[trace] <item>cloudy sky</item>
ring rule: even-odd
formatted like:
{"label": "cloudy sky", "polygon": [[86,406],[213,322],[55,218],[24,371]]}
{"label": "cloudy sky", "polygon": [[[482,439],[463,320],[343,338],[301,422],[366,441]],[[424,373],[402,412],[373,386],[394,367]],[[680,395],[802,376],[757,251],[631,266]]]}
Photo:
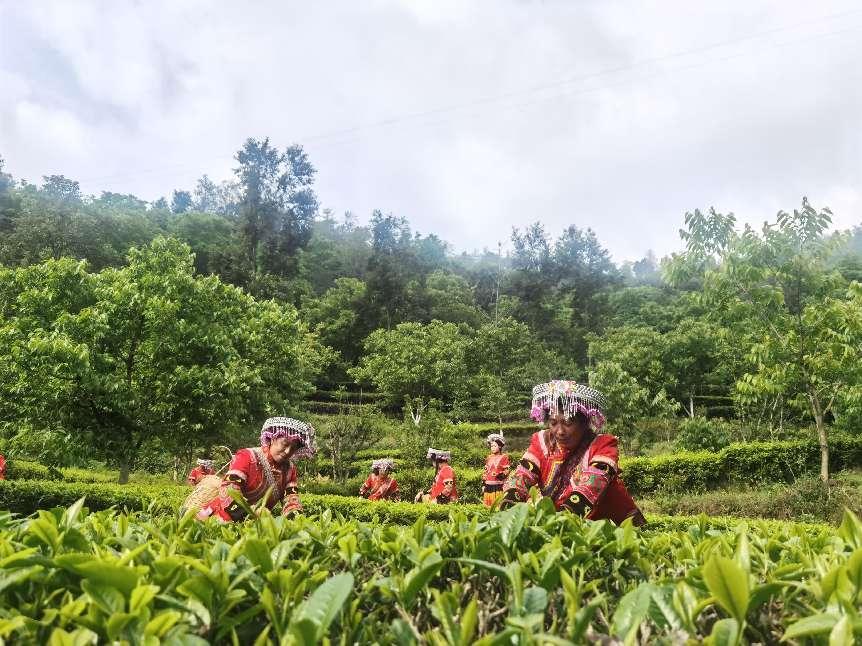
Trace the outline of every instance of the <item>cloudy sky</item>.
{"label": "cloudy sky", "polygon": [[677,231],[687,210],[714,206],[755,224],[797,205],[806,194],[815,206],[830,205],[841,228],[862,224],[862,6],[856,1],[741,0],[706,3],[685,1],[373,0],[232,3],[208,1],[0,1],[0,152],[14,176],[36,181],[43,175],[60,174],[79,180],[85,193],[113,190],[153,200],[177,188],[191,189],[201,173],[220,180],[230,176],[234,154],[246,137],[270,137],[276,145],[303,144],[318,170],[317,188],[322,205],[338,212],[350,209],[364,220],[374,207],[408,217],[415,231],[438,234],[460,251],[507,243],[511,228],[540,219],[554,236],[570,224],[593,228],[617,260],[636,259],[650,249],[661,255],[679,247]]}

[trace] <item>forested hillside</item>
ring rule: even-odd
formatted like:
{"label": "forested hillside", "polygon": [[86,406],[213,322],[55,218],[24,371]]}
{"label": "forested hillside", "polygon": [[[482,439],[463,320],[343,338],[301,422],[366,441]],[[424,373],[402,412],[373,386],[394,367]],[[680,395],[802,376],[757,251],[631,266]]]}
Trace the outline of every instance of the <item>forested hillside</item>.
{"label": "forested hillside", "polygon": [[[673,424],[687,448],[720,448],[732,440],[810,438],[815,429],[826,446],[831,428],[854,433],[859,426],[862,325],[862,233],[833,231],[828,208],[805,201],[779,214],[762,214],[768,224],[757,230],[739,226],[733,216],[704,207],[681,215],[680,253],[660,260],[650,253],[637,262],[618,263],[573,210],[572,222],[564,231],[547,231],[535,213],[524,213],[524,226],[507,233],[506,248],[469,252],[411,226],[406,213],[336,214],[322,208],[314,187],[315,167],[300,145],[281,149],[267,139],[249,139],[237,153],[234,176],[216,183],[204,174],[195,185],[153,200],[107,192],[88,197],[71,177],[47,176],[34,183],[0,167],[0,310],[3,316],[2,396],[5,441],[17,446],[34,440],[20,429],[41,428],[56,438],[107,433],[98,424],[124,428],[121,445],[170,444],[171,430],[181,429],[189,452],[220,439],[202,430],[215,425],[245,429],[268,408],[292,411],[315,392],[375,390],[378,404],[408,414],[418,426],[427,412],[454,420],[523,418],[531,384],[556,376],[588,380],[609,394],[612,425],[625,429],[630,449],[668,439],[666,428]],[[129,467],[123,452],[105,449],[115,463]],[[160,382],[167,373],[185,384]],[[163,401],[150,400],[153,392],[166,393]],[[733,419],[732,429],[714,418]]]}

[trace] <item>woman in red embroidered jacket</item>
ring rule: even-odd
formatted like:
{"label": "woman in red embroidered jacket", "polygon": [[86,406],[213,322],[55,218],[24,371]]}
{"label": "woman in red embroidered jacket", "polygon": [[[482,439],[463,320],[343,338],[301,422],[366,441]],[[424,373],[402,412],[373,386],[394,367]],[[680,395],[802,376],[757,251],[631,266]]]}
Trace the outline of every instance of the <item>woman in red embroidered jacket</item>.
{"label": "woman in red embroidered jacket", "polygon": [[486,441],[490,449],[491,453],[487,456],[483,476],[483,504],[489,508],[502,496],[503,486],[509,473],[510,464],[508,455],[502,452],[506,441],[501,433],[492,433],[487,436]]}
{"label": "woman in red embroidered jacket", "polygon": [[530,487],[537,486],[542,495],[552,499],[557,510],[566,510],[593,520],[608,519],[618,524],[629,518],[638,526],[645,524],[645,519],[619,477],[617,437],[598,433],[604,423],[604,396],[597,390],[572,381],[553,381],[534,387],[531,417],[547,424],[547,428],[534,434],[520,463],[505,485],[504,504],[527,501]]}
{"label": "woman in red embroidered jacket", "polygon": [[191,470],[187,478],[187,483],[192,486],[196,486],[205,476],[214,474],[213,461],[208,459],[197,459],[197,466]]}
{"label": "woman in red embroidered jacket", "polygon": [[428,492],[420,491],[415,498],[415,502],[425,502],[433,504],[444,504],[456,501],[458,497],[454,471],[449,464],[451,457],[451,452],[429,448],[426,458],[434,462],[436,470],[435,480]]}
{"label": "woman in red embroidered jacket", "polygon": [[277,503],[282,502],[282,515],[289,516],[302,510],[297,490],[297,471],[294,461],[301,458],[311,457],[316,451],[314,430],[312,426],[301,421],[285,417],[275,417],[265,420],[260,437],[260,447],[241,449],[234,455],[221,486],[219,495],[199,512],[198,519],[204,520],[212,515],[225,522],[241,520],[247,515],[242,506],[233,499],[229,492],[239,492],[250,507],[256,504],[270,491],[266,506],[271,510]]}
{"label": "woman in red embroidered jacket", "polygon": [[368,477],[360,489],[360,496],[372,500],[400,500],[400,494],[396,480],[390,475],[395,466],[393,460],[387,458],[376,460],[372,461],[372,473]]}

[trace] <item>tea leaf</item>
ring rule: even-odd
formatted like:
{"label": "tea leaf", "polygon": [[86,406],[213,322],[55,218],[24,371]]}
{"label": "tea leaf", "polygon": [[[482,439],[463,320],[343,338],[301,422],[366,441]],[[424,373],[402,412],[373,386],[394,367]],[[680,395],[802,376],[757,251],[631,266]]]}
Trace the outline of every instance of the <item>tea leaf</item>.
{"label": "tea leaf", "polygon": [[714,555],[703,567],[703,578],[710,592],[724,609],[734,618],[741,622],[745,620],[750,596],[748,574],[734,561],[725,557]]}

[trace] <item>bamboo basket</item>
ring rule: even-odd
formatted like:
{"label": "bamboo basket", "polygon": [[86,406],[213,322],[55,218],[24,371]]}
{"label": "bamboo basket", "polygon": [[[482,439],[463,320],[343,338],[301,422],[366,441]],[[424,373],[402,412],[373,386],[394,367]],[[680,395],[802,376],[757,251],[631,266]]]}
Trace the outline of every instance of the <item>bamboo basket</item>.
{"label": "bamboo basket", "polygon": [[185,500],[180,509],[181,516],[193,508],[196,512],[211,502],[218,496],[223,478],[222,474],[228,467],[233,458],[233,453],[226,447],[215,447],[225,450],[231,458],[214,474],[204,476]]}

